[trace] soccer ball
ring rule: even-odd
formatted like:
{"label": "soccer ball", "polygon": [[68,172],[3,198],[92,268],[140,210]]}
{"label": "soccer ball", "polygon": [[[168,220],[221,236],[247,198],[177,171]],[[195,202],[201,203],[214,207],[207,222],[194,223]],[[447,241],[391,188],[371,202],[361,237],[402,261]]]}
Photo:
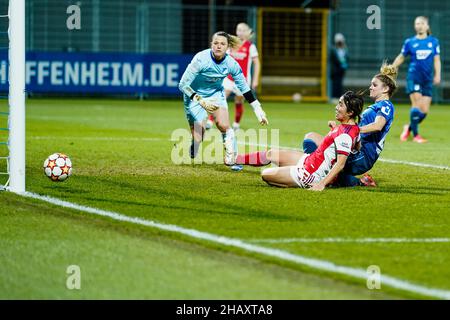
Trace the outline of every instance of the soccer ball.
{"label": "soccer ball", "polygon": [[69,157],[62,153],[54,153],[47,158],[44,162],[43,166],[45,175],[53,181],[60,182],[65,181],[72,173],[72,163]]}
{"label": "soccer ball", "polygon": [[302,99],[302,95],[299,93],[294,93],[292,96],[292,98],[293,102],[297,103],[301,101]]}

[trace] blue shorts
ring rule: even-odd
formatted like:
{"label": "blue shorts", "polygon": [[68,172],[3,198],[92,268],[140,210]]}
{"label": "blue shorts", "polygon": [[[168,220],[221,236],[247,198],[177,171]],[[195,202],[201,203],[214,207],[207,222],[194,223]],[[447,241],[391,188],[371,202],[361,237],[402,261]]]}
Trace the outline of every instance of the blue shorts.
{"label": "blue shorts", "polygon": [[416,80],[407,79],[406,92],[409,95],[413,93],[418,92],[422,94],[423,96],[427,96],[432,97],[432,83],[431,81],[427,82],[423,82],[423,83],[415,81]]}
{"label": "blue shorts", "polygon": [[350,154],[347,160],[344,168],[343,171],[345,174],[349,174],[354,176],[362,174],[368,172],[373,166],[375,162],[375,161],[371,160],[366,154],[363,147],[362,146],[361,150],[355,153]]}
{"label": "blue shorts", "polygon": [[[184,109],[186,117],[190,125],[192,125],[196,122],[202,122],[208,118],[208,114],[204,108],[200,106],[200,104],[196,101],[191,100],[187,95],[184,95]],[[220,106],[222,108],[229,108],[223,91],[217,91],[211,96],[207,97],[203,97],[204,100],[209,100]]]}

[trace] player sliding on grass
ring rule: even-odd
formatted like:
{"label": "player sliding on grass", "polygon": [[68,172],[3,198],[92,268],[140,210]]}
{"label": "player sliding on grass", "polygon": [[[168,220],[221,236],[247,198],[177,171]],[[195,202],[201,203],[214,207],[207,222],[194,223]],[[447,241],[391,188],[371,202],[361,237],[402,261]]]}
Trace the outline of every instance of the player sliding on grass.
{"label": "player sliding on grass", "polygon": [[[336,186],[348,187],[355,186],[376,186],[375,182],[368,174],[359,179],[354,176],[363,174],[369,171],[374,165],[383,149],[385,140],[394,118],[394,106],[389,99],[393,94],[397,87],[395,79],[397,75],[397,68],[392,65],[384,63],[381,68],[379,74],[375,75],[371,81],[371,85],[369,89],[371,98],[376,102],[367,108],[362,114],[359,124],[361,136],[361,146],[358,151],[351,154],[348,158],[344,169],[339,175]],[[303,148],[304,152],[309,153],[313,152],[324,139],[319,133],[308,133],[303,142]],[[335,121],[330,121],[329,126],[333,129],[336,125]]]}
{"label": "player sliding on grass", "polygon": [[405,61],[405,57],[411,56],[407,77],[407,86],[406,90],[409,95],[411,101],[410,118],[410,123],[404,126],[403,131],[400,136],[400,141],[407,141],[412,131],[413,135],[413,141],[419,143],[424,143],[428,142],[419,133],[418,129],[419,125],[425,118],[429,111],[432,98],[432,90],[433,84],[436,85],[440,84],[441,78],[441,71],[440,48],[438,39],[432,36],[427,17],[420,16],[415,19],[415,26],[416,36],[406,39],[400,53],[396,58],[393,65],[398,67]]}
{"label": "player sliding on grass", "polygon": [[197,153],[199,144],[203,139],[205,128],[205,123],[208,113],[212,113],[214,115],[218,129],[222,132],[225,151],[224,163],[227,165],[234,165],[237,152],[237,145],[235,141],[234,131],[230,128],[229,121],[228,107],[224,92],[223,81],[230,73],[234,79],[237,86],[243,94],[245,98],[251,105],[260,124],[265,125],[269,123],[259,101],[255,98],[244,77],[241,69],[237,62],[231,57],[226,52],[228,48],[238,48],[241,40],[222,31],[215,33],[212,38],[211,47],[196,54],[182,76],[179,84],[179,88],[184,94],[184,108],[186,116],[190,126],[193,138],[191,148],[191,158],[195,157]]}
{"label": "player sliding on grass", "polygon": [[308,188],[315,191],[322,191],[325,187],[336,179],[340,171],[344,168],[347,158],[354,149],[356,145],[359,134],[359,128],[355,121],[360,117],[363,106],[363,98],[359,95],[349,91],[340,98],[335,110],[335,117],[341,124],[333,129],[325,136],[317,149],[310,154],[298,151],[272,149],[244,155],[238,155],[236,163],[258,166],[266,165],[272,163],[279,166],[262,170],[262,179],[270,185],[282,187],[295,187]]}

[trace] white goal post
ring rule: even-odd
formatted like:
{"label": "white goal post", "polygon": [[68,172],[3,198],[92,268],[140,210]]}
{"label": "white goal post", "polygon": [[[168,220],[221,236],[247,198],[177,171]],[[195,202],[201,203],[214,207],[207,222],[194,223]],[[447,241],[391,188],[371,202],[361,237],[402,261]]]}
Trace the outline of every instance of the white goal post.
{"label": "white goal post", "polygon": [[9,61],[9,144],[9,171],[10,181],[8,190],[17,193],[25,192],[25,0],[9,0]]}

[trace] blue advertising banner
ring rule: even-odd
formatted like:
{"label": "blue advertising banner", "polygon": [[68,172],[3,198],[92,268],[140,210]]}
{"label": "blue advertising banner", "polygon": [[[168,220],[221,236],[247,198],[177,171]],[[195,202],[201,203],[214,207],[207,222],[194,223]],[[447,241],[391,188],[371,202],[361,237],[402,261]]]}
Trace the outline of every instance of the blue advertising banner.
{"label": "blue advertising banner", "polygon": [[[137,93],[158,94],[181,94],[178,88],[178,83],[185,69],[192,58],[192,55],[162,54],[99,53],[69,53],[47,52],[27,52],[26,73],[26,91],[32,93],[90,93],[133,94]],[[7,52],[2,52],[0,56],[0,91],[4,92],[8,91],[8,75]]]}

